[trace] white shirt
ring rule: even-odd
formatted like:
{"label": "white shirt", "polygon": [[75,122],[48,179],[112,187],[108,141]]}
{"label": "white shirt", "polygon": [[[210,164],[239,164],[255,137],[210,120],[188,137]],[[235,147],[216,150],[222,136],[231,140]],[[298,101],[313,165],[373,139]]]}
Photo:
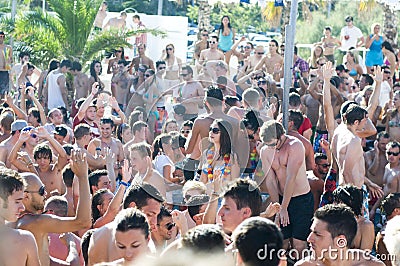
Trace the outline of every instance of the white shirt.
{"label": "white shirt", "polygon": [[[357,43],[359,38],[363,37],[363,35],[360,29],[354,26],[350,27],[346,26],[341,29],[341,31],[340,36],[344,38],[341,38],[341,44],[342,42],[341,49],[343,51],[348,51],[350,47],[354,47],[355,48],[357,47]],[[345,36],[348,36],[348,39],[346,40]]]}

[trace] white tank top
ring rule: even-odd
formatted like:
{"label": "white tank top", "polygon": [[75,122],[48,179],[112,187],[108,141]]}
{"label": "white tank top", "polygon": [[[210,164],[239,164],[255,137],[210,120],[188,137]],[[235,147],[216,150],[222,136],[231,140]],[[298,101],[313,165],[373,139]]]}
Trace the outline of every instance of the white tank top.
{"label": "white tank top", "polygon": [[48,90],[48,109],[50,110],[57,107],[61,106],[65,107],[65,104],[62,98],[62,95],[61,90],[57,82],[58,77],[59,77],[64,74],[62,73],[55,73],[55,71],[53,71],[47,76]]}

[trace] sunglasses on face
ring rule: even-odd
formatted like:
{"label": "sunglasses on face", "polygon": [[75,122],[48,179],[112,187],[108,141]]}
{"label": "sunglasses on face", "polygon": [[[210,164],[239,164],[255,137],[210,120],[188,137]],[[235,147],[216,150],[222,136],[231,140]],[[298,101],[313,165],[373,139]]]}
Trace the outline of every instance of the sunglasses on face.
{"label": "sunglasses on face", "polygon": [[184,134],[188,134],[192,131],[190,130],[181,130],[181,133]]}
{"label": "sunglasses on face", "polygon": [[143,76],[148,77],[153,76],[150,74],[146,74]]}
{"label": "sunglasses on face", "polygon": [[325,168],[330,167],[330,164],[319,164],[317,165],[321,166]]}
{"label": "sunglasses on face", "polygon": [[214,41],[207,41],[211,44],[216,44],[218,42]]}
{"label": "sunglasses on face", "polygon": [[210,35],[206,34],[202,34],[203,37],[208,37]]}
{"label": "sunglasses on face", "polygon": [[172,48],[166,48],[167,51],[172,51],[174,49]]}
{"label": "sunglasses on face", "polygon": [[397,156],[400,154],[400,152],[395,153],[397,152],[392,152],[389,151],[385,153],[390,156],[390,155]]}
{"label": "sunglasses on face", "polygon": [[209,131],[213,133],[214,134],[219,134],[220,133],[220,129],[218,128],[214,128],[210,127]]}
{"label": "sunglasses on face", "polygon": [[122,50],[116,50],[116,53],[122,53]]}
{"label": "sunglasses on face", "polygon": [[265,53],[263,52],[257,52],[258,55],[263,55]]}
{"label": "sunglasses on face", "polygon": [[157,69],[161,70],[166,69],[166,67],[160,67]]}
{"label": "sunglasses on face", "polygon": [[264,85],[268,82],[265,80],[260,80],[262,81],[258,81],[257,84],[260,85]]}
{"label": "sunglasses on face", "polygon": [[143,68],[139,68],[138,71],[143,72],[145,72],[147,70]]}
{"label": "sunglasses on face", "polygon": [[173,227],[175,227],[175,223],[169,223],[164,225],[165,227],[168,231],[172,230]]}
{"label": "sunglasses on face", "polygon": [[249,46],[245,46],[244,49],[251,49],[251,47]]}
{"label": "sunglasses on face", "polygon": [[32,193],[37,193],[41,196],[44,196],[45,194],[45,186],[41,186],[38,191],[32,191],[26,190],[23,192]]}
{"label": "sunglasses on face", "polygon": [[190,74],[186,74],[182,73],[180,75],[184,77],[185,77]]}

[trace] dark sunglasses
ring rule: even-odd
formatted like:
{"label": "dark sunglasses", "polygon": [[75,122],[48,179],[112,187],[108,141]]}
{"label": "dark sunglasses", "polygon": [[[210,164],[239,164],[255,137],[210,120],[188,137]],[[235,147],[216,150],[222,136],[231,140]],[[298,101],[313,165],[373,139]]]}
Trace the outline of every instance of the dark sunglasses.
{"label": "dark sunglasses", "polygon": [[263,55],[265,53],[263,52],[257,52],[258,55]]}
{"label": "dark sunglasses", "polygon": [[203,37],[208,37],[210,35],[206,34],[202,34]]}
{"label": "dark sunglasses", "polygon": [[220,133],[220,129],[218,128],[214,128],[210,127],[209,131],[213,133],[214,134],[219,134]]}
{"label": "dark sunglasses", "polygon": [[192,131],[190,130],[181,130],[181,133],[183,134],[187,133],[185,134],[188,134]]}
{"label": "dark sunglasses", "polygon": [[139,68],[138,71],[143,72],[147,71],[146,70],[145,68]]}
{"label": "dark sunglasses", "polygon": [[160,70],[165,69],[167,68],[165,67],[159,67],[158,69]]}
{"label": "dark sunglasses", "polygon": [[32,193],[37,193],[41,196],[44,196],[45,194],[45,186],[41,186],[38,191],[32,191],[26,190],[23,192]]}
{"label": "dark sunglasses", "polygon": [[33,133],[32,133],[29,135],[33,138],[37,138],[37,134]]}
{"label": "dark sunglasses", "polygon": [[146,74],[143,76],[148,77],[153,76],[150,74]]}
{"label": "dark sunglasses", "polygon": [[261,80],[256,83],[259,85],[264,85],[268,82],[265,80]]}
{"label": "dark sunglasses", "polygon": [[390,155],[397,156],[400,154],[400,152],[395,153],[397,152],[393,152],[387,151],[386,154],[390,156]]}
{"label": "dark sunglasses", "polygon": [[317,165],[321,166],[325,168],[330,167],[330,164],[319,164]]}
{"label": "dark sunglasses", "polygon": [[391,74],[391,72],[389,71],[384,71],[384,74]]}
{"label": "dark sunglasses", "polygon": [[175,223],[169,223],[165,225],[165,227],[168,231],[172,230],[173,227],[175,227]]}
{"label": "dark sunglasses", "polygon": [[184,77],[186,77],[188,74],[181,73],[180,75]]}
{"label": "dark sunglasses", "polygon": [[251,49],[251,47],[249,46],[245,46],[244,49]]}
{"label": "dark sunglasses", "polygon": [[216,44],[218,42],[214,41],[207,41],[211,44]]}
{"label": "dark sunglasses", "polygon": [[166,48],[167,52],[168,50],[172,51],[174,49],[172,48]]}
{"label": "dark sunglasses", "polygon": [[263,76],[254,76],[253,79],[258,79],[256,80],[263,78]]}
{"label": "dark sunglasses", "polygon": [[116,50],[116,53],[122,53],[122,50]]}

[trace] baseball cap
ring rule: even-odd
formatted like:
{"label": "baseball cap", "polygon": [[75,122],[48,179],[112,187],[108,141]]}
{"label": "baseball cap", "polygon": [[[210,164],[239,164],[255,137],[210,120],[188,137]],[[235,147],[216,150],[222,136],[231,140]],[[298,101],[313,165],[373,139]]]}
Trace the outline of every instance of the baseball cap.
{"label": "baseball cap", "polygon": [[173,109],[175,113],[175,114],[180,115],[182,115],[186,113],[186,108],[181,104],[175,104],[174,106],[173,104]]}
{"label": "baseball cap", "polygon": [[66,127],[62,125],[57,125],[59,126],[56,126],[54,130],[53,129],[52,133],[58,135],[65,137],[67,135],[67,131]]}
{"label": "baseball cap", "polygon": [[353,17],[352,16],[348,16],[345,18],[345,22],[348,22],[353,21]]}
{"label": "baseball cap", "polygon": [[11,125],[11,132],[19,131],[28,126],[27,122],[24,120],[18,120],[14,121]]}

